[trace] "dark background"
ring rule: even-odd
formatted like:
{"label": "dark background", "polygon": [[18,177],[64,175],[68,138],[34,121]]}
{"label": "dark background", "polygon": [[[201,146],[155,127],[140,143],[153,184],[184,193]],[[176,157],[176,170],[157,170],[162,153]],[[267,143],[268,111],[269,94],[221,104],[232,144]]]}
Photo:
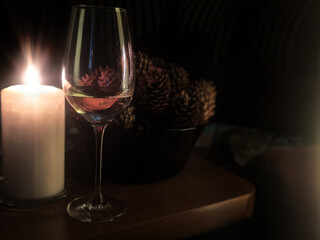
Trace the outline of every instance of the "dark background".
{"label": "dark background", "polygon": [[21,82],[19,78],[26,62],[24,41],[29,37],[34,57],[42,66],[42,75],[45,83],[60,86],[61,63],[71,9],[72,5],[82,3],[126,7],[130,23],[134,51],[142,50],[152,56],[158,56],[179,63],[190,71],[192,79],[204,78],[214,81],[218,88],[217,109],[214,122],[256,128],[269,132],[302,136],[316,142],[320,133],[320,85],[319,80],[320,2],[315,0],[179,0],[172,1],[168,0],[77,1],[69,0],[42,1],[2,0],[0,4],[0,32],[0,88]]}
{"label": "dark background", "polygon": [[[27,61],[25,57],[25,40],[29,36],[35,60],[42,66],[42,75],[45,83],[60,86],[61,63],[72,4],[84,3],[126,7],[131,29],[134,51],[142,50],[152,56],[158,56],[181,64],[190,72],[192,79],[205,78],[214,82],[217,86],[218,93],[216,114],[213,121],[220,124],[227,124],[244,127],[257,128],[267,132],[288,135],[299,135],[312,142],[320,142],[320,60],[320,0],[152,0],[88,1],[61,0],[49,1],[0,0],[0,89],[20,82],[20,76]],[[280,152],[278,156],[271,154],[254,160],[248,165],[248,178],[257,188],[255,215],[254,219],[258,224],[245,229],[243,221],[237,228],[246,234],[260,225],[256,230],[265,229],[259,237],[266,234],[265,239],[302,239],[297,236],[293,238],[274,238],[275,230],[283,228],[290,237],[299,232],[307,239],[308,229],[318,230],[312,217],[317,217],[316,207],[318,197],[312,197],[318,191],[310,191],[310,186],[316,186],[317,177],[318,156],[311,159],[300,152],[294,160],[285,156],[291,156]],[[217,232],[222,236],[231,235],[234,239],[235,228],[232,226]]]}

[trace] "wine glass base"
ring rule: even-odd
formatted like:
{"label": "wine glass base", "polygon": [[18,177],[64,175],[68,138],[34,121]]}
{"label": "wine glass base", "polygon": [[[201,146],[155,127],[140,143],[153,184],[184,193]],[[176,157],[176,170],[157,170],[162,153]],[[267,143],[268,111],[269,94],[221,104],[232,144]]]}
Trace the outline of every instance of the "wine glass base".
{"label": "wine glass base", "polygon": [[103,222],[112,221],[118,217],[124,214],[126,210],[126,206],[121,200],[108,196],[104,198],[106,201],[102,204],[95,204],[91,203],[87,197],[80,197],[75,199],[67,205],[67,210],[68,214],[72,217],[82,222]]}

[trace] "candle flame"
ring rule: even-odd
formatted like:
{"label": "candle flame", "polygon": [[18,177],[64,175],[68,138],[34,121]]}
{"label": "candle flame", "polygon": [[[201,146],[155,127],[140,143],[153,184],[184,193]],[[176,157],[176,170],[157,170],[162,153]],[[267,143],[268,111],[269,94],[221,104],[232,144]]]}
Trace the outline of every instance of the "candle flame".
{"label": "candle flame", "polygon": [[23,77],[24,81],[27,85],[40,85],[40,76],[39,72],[33,65],[29,65],[26,70]]}

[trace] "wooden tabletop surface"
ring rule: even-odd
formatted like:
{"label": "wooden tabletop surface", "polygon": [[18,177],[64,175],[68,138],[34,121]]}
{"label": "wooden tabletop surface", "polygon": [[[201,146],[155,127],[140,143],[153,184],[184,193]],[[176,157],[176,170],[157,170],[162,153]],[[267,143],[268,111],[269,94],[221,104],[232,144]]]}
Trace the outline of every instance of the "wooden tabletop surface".
{"label": "wooden tabletop surface", "polygon": [[169,179],[149,184],[134,184],[128,185],[105,182],[102,188],[107,192],[122,199],[127,204],[127,212],[116,221],[104,223],[84,223],[76,221],[67,215],[66,210],[67,203],[75,197],[84,193],[89,193],[92,186],[80,185],[72,196],[51,205],[39,209],[24,211],[9,211],[4,209],[0,210],[0,240],[17,239],[42,239],[68,240],[73,239],[173,239],[184,238],[207,232],[251,216],[253,211],[255,189],[252,184],[218,167],[194,153],[192,153],[185,169],[179,174]]}

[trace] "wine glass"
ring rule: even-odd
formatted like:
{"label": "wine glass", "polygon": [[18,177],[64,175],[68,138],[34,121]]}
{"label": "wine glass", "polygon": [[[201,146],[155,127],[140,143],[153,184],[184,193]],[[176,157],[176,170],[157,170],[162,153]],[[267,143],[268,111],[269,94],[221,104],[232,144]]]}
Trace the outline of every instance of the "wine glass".
{"label": "wine glass", "polygon": [[95,175],[95,185],[93,194],[90,196],[84,196],[76,199],[69,203],[67,210],[69,215],[83,222],[98,222],[111,221],[125,212],[126,206],[121,200],[102,194],[101,187],[103,138],[105,130],[108,124],[129,105],[133,94],[135,82],[133,56],[131,45],[131,41],[127,17],[125,9],[100,6],[84,5],[73,6],[62,69],[62,82],[66,98],[70,105],[91,124],[95,132],[96,144]]}

